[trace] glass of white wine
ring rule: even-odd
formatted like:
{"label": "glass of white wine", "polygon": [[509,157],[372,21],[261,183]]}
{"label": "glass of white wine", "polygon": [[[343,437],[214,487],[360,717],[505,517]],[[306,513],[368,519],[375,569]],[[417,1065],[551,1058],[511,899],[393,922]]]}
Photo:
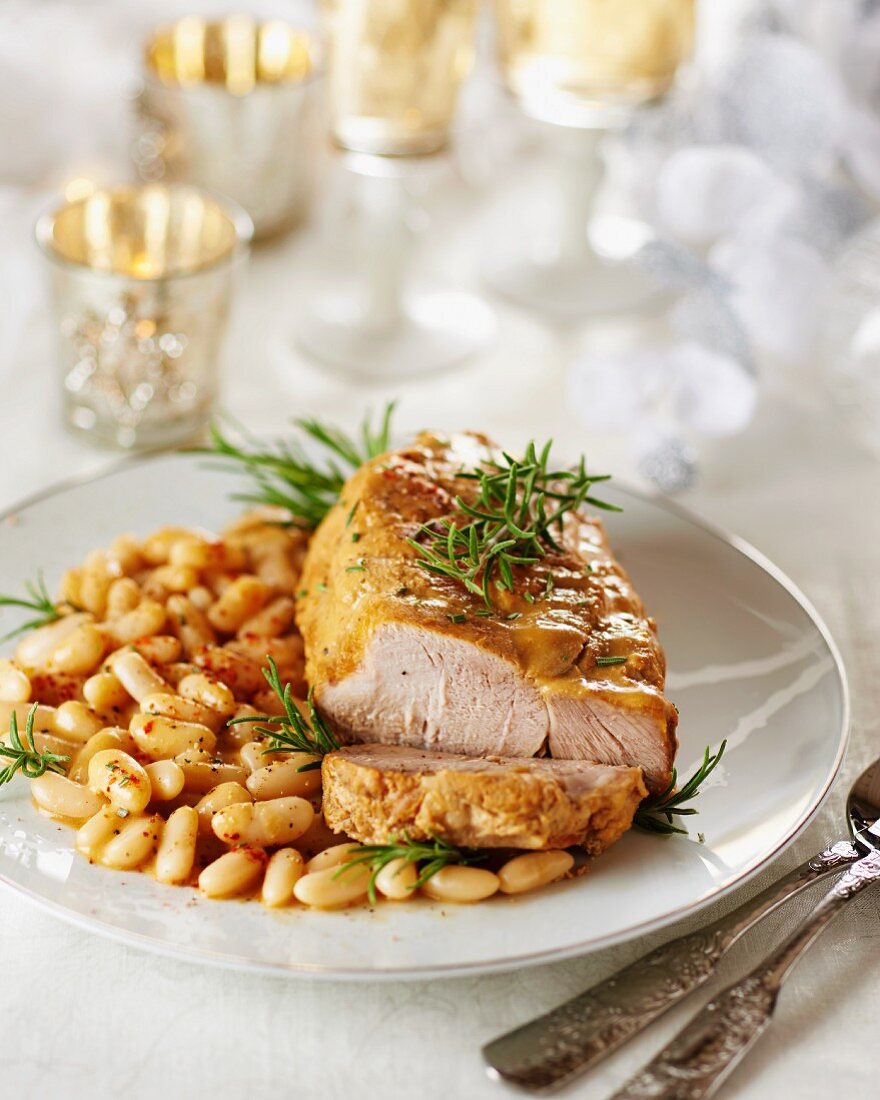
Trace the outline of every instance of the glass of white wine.
{"label": "glass of white wine", "polygon": [[407,279],[410,245],[407,225],[408,181],[429,169],[448,146],[460,89],[473,64],[474,26],[480,0],[320,0],[326,53],[331,133],[346,166],[357,177],[360,206],[361,251],[364,269],[351,289],[336,288],[313,301],[297,325],[297,344],[307,355],[359,377],[403,377],[445,369],[465,361],[489,343],[495,326],[492,312],[479,296],[455,291],[416,292]]}
{"label": "glass of white wine", "polygon": [[[648,277],[626,262],[627,240],[619,240],[599,253],[590,237],[598,227],[593,216],[594,199],[604,176],[601,146],[606,135],[625,126],[637,111],[661,100],[673,86],[679,67],[689,54],[694,36],[694,0],[494,0],[500,69],[505,84],[526,115],[555,127],[561,172],[557,210],[559,216],[553,237],[518,237],[499,244],[484,272],[492,288],[514,302],[563,318],[632,309],[657,289]],[[641,244],[639,232],[626,235]]]}

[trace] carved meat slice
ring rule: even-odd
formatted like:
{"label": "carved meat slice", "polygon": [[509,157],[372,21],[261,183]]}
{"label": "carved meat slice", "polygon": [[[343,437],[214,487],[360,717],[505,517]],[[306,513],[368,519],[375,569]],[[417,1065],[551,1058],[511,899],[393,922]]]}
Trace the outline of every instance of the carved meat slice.
{"label": "carved meat slice", "polygon": [[472,755],[537,756],[641,766],[650,791],[662,790],[669,783],[676,747],[676,711],[664,696],[665,660],[655,629],[629,579],[612,554],[601,522],[590,514],[569,514],[558,539],[561,548],[532,565],[515,567],[515,592],[493,592],[493,614],[457,580],[427,572],[407,539],[417,534],[421,524],[455,513],[455,495],[473,500],[476,482],[460,476],[460,471],[488,461],[497,453],[483,436],[467,434],[445,439],[423,434],[410,448],[389,453],[364,465],[344,487],[340,500],[314,534],[305,563],[297,617],[306,647],[308,681],[314,686],[316,703],[345,740],[407,745]]}
{"label": "carved meat slice", "polygon": [[438,836],[460,846],[478,848],[555,849],[578,845],[597,855],[630,828],[634,812],[646,792],[639,769],[570,761],[493,757],[476,758],[390,745],[352,746],[324,757],[322,768],[324,818],[331,829],[365,843],[384,843],[406,831],[416,841]]}

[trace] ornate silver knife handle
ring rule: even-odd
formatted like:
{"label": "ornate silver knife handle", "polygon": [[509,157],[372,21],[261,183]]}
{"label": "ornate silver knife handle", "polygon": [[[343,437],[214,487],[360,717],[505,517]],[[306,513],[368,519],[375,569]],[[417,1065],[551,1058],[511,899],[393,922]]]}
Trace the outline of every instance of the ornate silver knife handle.
{"label": "ornate silver knife handle", "polygon": [[762,963],[707,1004],[650,1063],[615,1094],[612,1100],[702,1100],[712,1096],[765,1031],[773,1015],[780,987],[798,958],[809,948],[824,928],[850,899],[867,886],[880,881],[880,851],[875,851],[852,865],[784,943]]}
{"label": "ornate silver knife handle", "polygon": [[704,983],[711,976],[719,959],[748,929],[773,910],[816,881],[857,861],[858,853],[850,843],[841,841],[812,858],[735,911],[704,929],[664,944],[584,993],[544,1015],[490,1042],[482,1049],[491,1075],[531,1092],[550,1092],[592,1067]]}

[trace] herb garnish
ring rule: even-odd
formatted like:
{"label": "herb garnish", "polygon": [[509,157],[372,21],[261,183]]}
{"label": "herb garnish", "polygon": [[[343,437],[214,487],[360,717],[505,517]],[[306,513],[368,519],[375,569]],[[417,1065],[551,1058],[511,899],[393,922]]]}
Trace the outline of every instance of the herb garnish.
{"label": "herb garnish", "polygon": [[626,664],[628,658],[624,656],[600,656],[596,658],[596,665],[599,667],[609,667],[617,665]]}
{"label": "herb garnish", "polygon": [[413,892],[449,864],[467,865],[483,860],[486,856],[482,853],[458,848],[433,834],[430,842],[413,841],[408,832],[404,830],[401,836],[392,836],[387,844],[370,844],[361,846],[355,855],[341,866],[333,877],[337,878],[361,864],[372,868],[368,886],[368,895],[371,903],[375,904],[377,900],[375,886],[378,875],[385,866],[396,859],[403,859],[408,863],[415,863],[420,871],[412,888]]}
{"label": "herb garnish", "polygon": [[[491,585],[513,592],[515,585],[513,567],[537,563],[551,550],[562,550],[555,537],[562,529],[564,516],[585,503],[616,512],[620,509],[591,495],[594,484],[608,480],[609,475],[588,475],[583,456],[577,468],[557,470],[549,466],[552,440],[538,453],[534,442],[530,443],[521,462],[502,451],[500,458],[474,469],[461,471],[458,476],[476,481],[479,489],[473,504],[457,495],[454,515],[419,526],[415,537],[407,540],[419,555],[418,563],[427,570],[459,581],[470,593],[482,596],[487,607],[492,607]],[[544,594],[545,599],[553,592],[553,574],[548,572]]]}
{"label": "herb garnish", "polygon": [[281,441],[268,446],[245,436],[243,443],[233,442],[216,424],[211,427],[212,447],[206,452],[249,476],[252,483],[251,491],[234,495],[233,499],[282,507],[290,513],[292,526],[308,529],[314,528],[337,502],[343,486],[349,475],[366,461],[387,451],[389,447],[390,423],[395,403],[390,401],[386,406],[377,426],[373,427],[368,415],[363,421],[358,439],[314,419],[296,419],[293,424],[326,452],[323,460],[313,458],[295,441]]}
{"label": "herb garnish", "polygon": [[712,753],[710,747],[706,748],[702,762],[692,776],[680,789],[676,789],[677,774],[674,768],[669,786],[661,794],[645,799],[636,812],[633,824],[645,831],[662,834],[686,834],[688,830],[675,824],[673,818],[693,815],[700,812],[695,808],[683,804],[700,794],[700,787],[716,767],[723,755],[728,742],[724,739],[716,753]]}
{"label": "herb garnish", "polygon": [[[309,714],[308,720],[301,714],[292,697],[292,688],[289,682],[282,685],[274,658],[267,657],[269,668],[262,668],[264,678],[282,704],[284,713],[280,715],[245,716],[228,720],[228,726],[245,723],[265,723],[281,727],[273,730],[267,726],[255,725],[255,731],[267,735],[269,740],[264,755],[274,752],[300,752],[320,756],[339,749],[341,745],[318,713],[313,702],[313,690],[308,691],[307,703]],[[302,772],[321,768],[320,759],[298,767],[297,771]]]}
{"label": "herb garnish", "polygon": [[35,617],[27,621],[0,638],[0,642],[5,642],[22,633],[44,626],[61,618],[63,605],[57,604],[52,600],[46,587],[42,571],[38,571],[36,581],[26,581],[24,585],[27,596],[18,597],[0,594],[0,607],[19,607],[36,613]]}
{"label": "herb garnish", "polygon": [[0,785],[10,782],[18,770],[28,779],[37,779],[49,771],[65,774],[64,762],[69,761],[70,756],[38,751],[35,743],[33,727],[38,704],[34,703],[30,708],[26,721],[24,744],[19,733],[17,715],[15,709],[11,712],[9,720],[9,745],[0,741],[0,755],[7,757],[11,761],[0,772]]}

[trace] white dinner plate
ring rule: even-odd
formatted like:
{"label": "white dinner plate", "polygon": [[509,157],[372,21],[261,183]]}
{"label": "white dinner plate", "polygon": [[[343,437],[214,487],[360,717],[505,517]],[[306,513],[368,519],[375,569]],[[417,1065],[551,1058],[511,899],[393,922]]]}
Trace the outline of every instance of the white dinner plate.
{"label": "white dinner plate", "polygon": [[[806,601],[783,575],[747,545],[706,527],[675,507],[616,487],[607,491],[626,510],[607,519],[613,544],[657,622],[669,662],[668,695],[681,709],[679,773],[688,775],[708,744],[729,743],[724,759],[701,796],[691,838],[661,838],[632,831],[596,862],[587,876],[517,898],[499,896],[476,906],[441,905],[422,900],[328,913],[295,908],[270,912],[255,902],[207,901],[193,889],[160,885],[146,875],[113,872],[89,864],[74,852],[72,831],[38,814],[29,802],[25,780],[0,790],[0,880],[58,916],[134,945],[209,963],[290,974],[370,979],[497,971],[585,953],[679,919],[741,883],[780,852],[818,808],[838,769],[847,739],[848,711],[844,674],[833,640]],[[241,483],[209,468],[198,455],[172,454],[125,466],[93,480],[61,487],[29,502],[0,522],[0,591],[15,591],[40,568],[53,591],[64,569],[123,530],[143,535],[162,525],[197,525],[216,531],[239,510],[228,494]]]}

